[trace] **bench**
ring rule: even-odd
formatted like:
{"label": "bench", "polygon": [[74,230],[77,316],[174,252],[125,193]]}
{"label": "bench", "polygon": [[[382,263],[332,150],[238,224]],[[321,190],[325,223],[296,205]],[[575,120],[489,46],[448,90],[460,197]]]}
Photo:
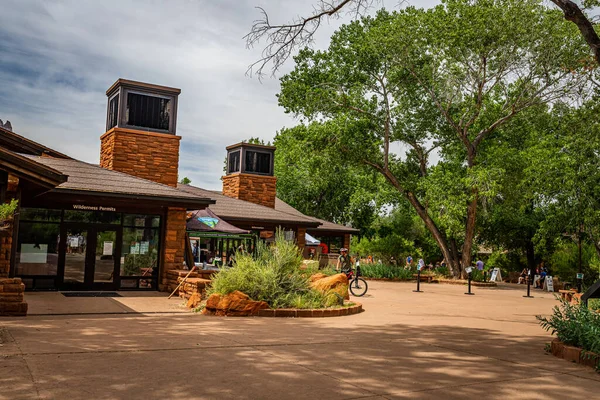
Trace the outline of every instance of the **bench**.
{"label": "bench", "polygon": [[434,275],[430,274],[420,274],[422,275],[417,274],[413,274],[413,277],[415,280],[419,278],[420,275],[420,281],[427,281],[425,282],[430,283],[433,281],[434,277]]}
{"label": "bench", "polygon": [[577,294],[577,291],[573,289],[569,290],[559,290],[559,292],[561,299],[571,302],[574,295]]}

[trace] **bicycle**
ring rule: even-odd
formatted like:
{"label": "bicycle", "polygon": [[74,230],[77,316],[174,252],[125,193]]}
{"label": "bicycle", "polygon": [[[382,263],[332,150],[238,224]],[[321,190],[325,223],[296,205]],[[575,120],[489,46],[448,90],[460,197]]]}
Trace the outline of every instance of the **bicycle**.
{"label": "bicycle", "polygon": [[351,268],[349,271],[345,272],[349,282],[349,289],[352,294],[357,297],[360,297],[365,295],[368,289],[367,283],[361,276],[360,267],[357,262],[356,269],[356,276],[354,276],[354,272]]}

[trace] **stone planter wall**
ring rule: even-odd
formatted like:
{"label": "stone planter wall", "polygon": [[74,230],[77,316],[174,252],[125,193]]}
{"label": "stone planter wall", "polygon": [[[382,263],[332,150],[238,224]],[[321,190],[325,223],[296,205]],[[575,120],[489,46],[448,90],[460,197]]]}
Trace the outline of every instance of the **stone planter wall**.
{"label": "stone planter wall", "polygon": [[25,287],[20,278],[0,278],[0,316],[25,316],[27,313],[28,305],[24,300],[24,295]]}
{"label": "stone planter wall", "polygon": [[299,318],[333,317],[357,314],[363,311],[361,303],[355,303],[355,305],[350,307],[331,309],[263,309],[259,310],[258,315],[260,317],[276,317]]}
{"label": "stone planter wall", "polygon": [[562,359],[584,365],[592,367],[600,366],[600,355],[590,352],[586,352],[579,348],[567,345],[561,342],[558,339],[554,339],[551,343],[551,353],[555,356]]}

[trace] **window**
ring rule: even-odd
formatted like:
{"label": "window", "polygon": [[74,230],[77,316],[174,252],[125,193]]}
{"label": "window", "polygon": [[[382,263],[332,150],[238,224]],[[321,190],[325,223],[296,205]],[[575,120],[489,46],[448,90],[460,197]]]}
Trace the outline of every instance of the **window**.
{"label": "window", "polygon": [[29,221],[52,222],[60,222],[61,218],[61,210],[44,209],[36,208],[21,208],[19,214],[20,221]]}
{"label": "window", "polygon": [[171,99],[152,96],[129,92],[127,95],[127,104],[126,117],[127,125],[169,131]]}
{"label": "window", "polygon": [[19,227],[16,260],[16,276],[55,276],[57,273],[60,224],[56,223],[30,222],[20,222]]}
{"label": "window", "polygon": [[121,284],[121,288],[132,288],[155,289],[157,284],[160,234],[159,232],[160,216],[148,215],[126,214],[123,217],[124,225],[131,225],[123,228],[123,238],[120,268]]}
{"label": "window", "polygon": [[64,222],[78,222],[99,223],[116,224],[120,224],[121,220],[121,213],[98,211],[86,211],[68,210],[64,210]]}
{"label": "window", "polygon": [[240,152],[239,150],[234,152],[229,153],[228,173],[232,173],[239,172],[240,170]]}
{"label": "window", "polygon": [[245,172],[250,172],[264,174],[271,174],[271,153],[267,153],[254,151],[246,150],[245,155]]}
{"label": "window", "polygon": [[107,131],[117,125],[118,117],[118,113],[119,97],[118,93],[112,97],[109,101],[108,109],[107,130],[106,128]]}

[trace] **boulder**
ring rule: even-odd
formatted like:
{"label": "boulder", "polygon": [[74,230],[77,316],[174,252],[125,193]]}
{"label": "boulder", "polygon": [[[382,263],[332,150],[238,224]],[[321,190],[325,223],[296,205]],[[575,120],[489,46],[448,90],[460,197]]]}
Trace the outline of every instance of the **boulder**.
{"label": "boulder", "polygon": [[[349,299],[348,286],[348,279],[346,275],[342,273],[334,275],[321,277],[320,279],[312,280],[312,276],[310,285],[311,287],[324,293],[334,292],[337,293],[345,299],[347,300]],[[312,275],[314,277],[322,274]]]}
{"label": "boulder", "polygon": [[239,291],[235,291],[226,295],[216,294],[212,294],[207,300],[205,309],[203,310],[203,314],[209,315],[228,316],[245,316],[258,315],[259,310],[264,309],[268,309],[269,305],[263,301],[254,301],[249,298],[249,296]]}
{"label": "boulder", "polygon": [[314,282],[316,281],[324,278],[328,276],[322,273],[316,273],[310,277],[310,282]]}
{"label": "boulder", "polygon": [[187,309],[188,308],[193,309],[197,308],[200,303],[202,299],[201,294],[197,292],[194,292],[189,298],[186,304]]}

